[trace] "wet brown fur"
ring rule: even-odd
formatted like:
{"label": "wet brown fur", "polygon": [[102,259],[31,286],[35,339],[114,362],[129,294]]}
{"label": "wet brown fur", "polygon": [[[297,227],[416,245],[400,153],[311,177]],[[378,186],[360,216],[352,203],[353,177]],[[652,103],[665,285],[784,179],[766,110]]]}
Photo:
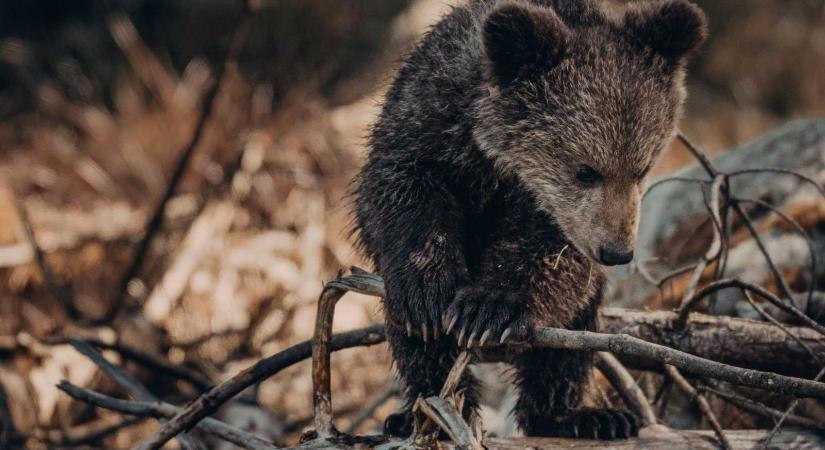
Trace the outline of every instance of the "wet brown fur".
{"label": "wet brown fur", "polygon": [[[387,95],[384,108],[372,134],[372,150],[355,187],[357,227],[361,245],[387,283],[385,304],[392,354],[406,389],[409,407],[417,396],[436,395],[460,348],[511,339],[527,339],[536,325],[593,330],[604,284],[604,249],[632,251],[645,174],[674,132],[684,97],[683,79],[686,61],[705,37],[704,14],[685,0],[635,3],[617,14],[595,1],[557,0],[506,1],[476,0],[455,9],[429,32],[405,63]],[[591,367],[589,353],[538,349],[507,356],[517,370],[516,380],[522,393],[515,412],[522,428],[531,435],[621,437],[636,433],[633,418],[623,411],[579,410],[582,387]],[[388,418],[385,429],[394,435],[410,433],[410,414],[406,411]],[[475,381],[468,374],[462,382],[468,414],[476,407]],[[585,164],[603,176],[597,183],[584,183],[578,175]]]}

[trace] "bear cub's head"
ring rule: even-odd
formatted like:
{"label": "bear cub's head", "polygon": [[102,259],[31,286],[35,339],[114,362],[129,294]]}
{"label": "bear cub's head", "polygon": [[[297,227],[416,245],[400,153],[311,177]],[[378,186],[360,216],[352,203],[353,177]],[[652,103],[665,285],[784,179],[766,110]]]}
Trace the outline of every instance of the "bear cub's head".
{"label": "bear cub's head", "polygon": [[684,70],[687,61],[706,37],[706,20],[701,10],[685,0],[668,0],[633,3],[621,11],[601,9],[594,1],[562,2],[556,8],[511,1],[498,4],[484,17],[481,30],[485,61],[485,93],[476,104],[475,140],[500,171],[515,175],[536,198],[541,208],[553,217],[570,243],[594,261],[607,265],[628,263],[633,256],[641,196],[648,171],[667,142],[673,137],[684,97]]}

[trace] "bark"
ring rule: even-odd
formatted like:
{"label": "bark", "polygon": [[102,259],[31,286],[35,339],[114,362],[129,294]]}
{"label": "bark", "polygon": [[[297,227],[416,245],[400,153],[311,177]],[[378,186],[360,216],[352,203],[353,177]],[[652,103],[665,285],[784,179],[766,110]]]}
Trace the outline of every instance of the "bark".
{"label": "bark", "polygon": [[[577,440],[548,438],[493,438],[483,441],[488,450],[512,450],[529,448],[535,450],[581,449],[618,450],[653,450],[657,449],[680,450],[715,450],[720,448],[712,431],[661,431],[654,435],[624,440],[610,441]],[[777,433],[766,448],[780,450],[825,448],[825,438],[814,432],[798,430],[787,430]],[[730,441],[732,449],[739,450],[761,448],[761,443],[768,434],[767,430],[730,430],[725,432]]]}
{"label": "bark", "polygon": [[[736,366],[803,377],[813,377],[820,368],[801,345],[777,327],[769,323],[728,317],[692,314],[685,330],[676,331],[673,326],[677,314],[665,311],[638,311],[614,308],[603,308],[601,312],[601,331],[610,334],[626,334],[643,340],[668,346],[675,349],[716,361]],[[789,330],[817,354],[825,354],[825,338],[808,327],[788,327]],[[649,362],[630,358],[621,359],[632,368],[652,370],[662,370]]]}

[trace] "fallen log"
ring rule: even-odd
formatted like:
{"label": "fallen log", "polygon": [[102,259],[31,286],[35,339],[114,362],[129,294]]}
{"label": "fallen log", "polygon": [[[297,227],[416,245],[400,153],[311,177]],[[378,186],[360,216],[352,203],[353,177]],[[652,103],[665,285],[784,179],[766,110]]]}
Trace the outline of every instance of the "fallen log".
{"label": "fallen log", "polygon": [[[715,450],[720,448],[712,431],[684,431],[668,430],[649,435],[642,433],[643,437],[615,441],[581,440],[554,438],[487,438],[483,443],[488,450],[521,450],[527,448],[535,450],[557,450],[561,449],[582,450],[594,449],[605,450],[643,450],[657,449],[680,450]],[[767,449],[776,450],[825,448],[825,437],[812,431],[786,429],[779,432],[771,439]],[[766,430],[725,430],[726,435],[729,439],[733,450],[748,450],[762,447],[762,443],[770,432]],[[443,445],[447,448],[457,448],[451,446]]]}
{"label": "fallen log", "polygon": [[[779,328],[769,323],[723,316],[712,316],[695,313],[691,315],[688,326],[680,330],[672,326],[678,315],[667,311],[642,311],[613,308],[603,308],[600,313],[602,332],[613,334],[626,334],[646,341],[663,345],[688,353],[735,366],[803,377],[812,377],[821,369],[810,355],[806,349]],[[816,354],[825,355],[825,338],[810,328],[802,327],[786,327],[789,331],[803,342]],[[661,370],[661,368],[642,360],[624,357],[622,361],[633,368],[648,370]]]}

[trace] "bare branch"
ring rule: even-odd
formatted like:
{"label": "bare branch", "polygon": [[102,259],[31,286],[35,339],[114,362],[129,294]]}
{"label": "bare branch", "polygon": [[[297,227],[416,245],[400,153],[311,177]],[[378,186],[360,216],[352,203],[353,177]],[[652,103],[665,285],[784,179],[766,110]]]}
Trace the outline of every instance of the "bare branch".
{"label": "bare branch", "polygon": [[658,423],[649,400],[628,371],[621,362],[608,352],[599,352],[598,355],[597,367],[605,376],[620,395],[627,406],[631,408],[642,420],[642,425],[646,426]]}
{"label": "bare branch", "polygon": [[[131,374],[109,362],[87,342],[75,339],[70,339],[69,342],[74,348],[82,354],[87,357],[131,395],[140,401],[151,402],[155,402],[159,400],[136,378]],[[176,437],[184,449],[198,449],[203,447],[197,440],[185,434],[181,434]]]}
{"label": "bare branch", "polygon": [[[140,417],[169,418],[180,412],[181,408],[160,401],[131,401],[114,398],[86,389],[73,385],[63,380],[58,386],[58,388],[77,400],[102,408]],[[249,450],[271,450],[275,449],[274,445],[244,431],[212,418],[206,418],[196,425],[200,430]]]}
{"label": "bare branch", "polygon": [[682,391],[696,402],[702,414],[711,426],[723,448],[727,450],[731,450],[732,446],[725,434],[720,424],[705,397],[696,390],[681,374],[676,368],[669,364],[664,367],[668,374]]}
{"label": "bare branch", "polygon": [[[162,227],[168,204],[175,194],[180,184],[192,158],[203,137],[204,131],[222,84],[225,72],[231,61],[235,60],[248,31],[248,21],[243,17],[241,24],[234,32],[226,58],[218,65],[215,75],[215,81],[204,96],[195,127],[187,144],[182,151],[173,171],[166,189],[154,210],[146,226],[145,232],[135,247],[129,263],[120,280],[117,293],[118,297],[114,305],[121,305],[127,292],[130,281],[138,275],[152,242]],[[108,314],[112,317],[117,311],[117,306]]]}
{"label": "bare branch", "polygon": [[[535,341],[515,345],[542,346],[561,349],[593,351],[608,351],[618,356],[663,364],[670,364],[686,372],[696,375],[718,379],[750,387],[754,387],[797,397],[825,398],[825,383],[732,366],[685,353],[665,346],[647,342],[625,334],[608,334],[585,331],[548,328],[537,329]],[[177,434],[191,427],[226,401],[247,387],[309,356],[311,349],[308,340],[261,361],[194,400],[187,408],[138,446],[138,450],[157,449]],[[322,296],[350,290],[369,295],[380,296],[384,294],[384,286],[380,277],[360,272],[328,282]],[[334,336],[329,341],[329,351],[360,345],[372,345],[384,341],[383,326],[379,325]],[[739,288],[744,283],[732,284]]]}
{"label": "bare branch", "polygon": [[[239,393],[246,388],[263,380],[294,364],[310,357],[312,352],[311,341],[305,341],[269,357],[265,358],[231,378],[217,385],[193,401],[155,434],[150,437],[152,441],[142,443],[147,446],[137,448],[158,448],[171,438],[182,431],[190,428],[203,418],[212,413],[225,402]],[[382,343],[385,339],[383,323],[333,336],[329,345],[332,351],[359,346],[367,346]]]}
{"label": "bare branch", "polygon": [[[708,386],[704,386],[702,390],[709,392],[718,397],[751,414],[776,420],[780,419],[784,414],[784,412],[767,406],[743,396],[731,392],[727,392]],[[825,428],[825,424],[815,420],[805,417],[792,414],[786,416],[785,422],[789,425],[799,427],[813,429],[821,429]]]}
{"label": "bare branch", "polygon": [[787,302],[782,300],[778,297],[760,286],[750,283],[745,282],[736,278],[717,280],[707,285],[693,295],[679,310],[678,323],[683,326],[692,310],[696,304],[709,295],[721,289],[734,288],[744,289],[754,293],[767,300],[782,310],[794,316],[819,333],[825,336],[825,328],[802,312],[791,302]]}
{"label": "bare branch", "polygon": [[46,257],[45,253],[37,242],[26,208],[21,199],[15,197],[15,204],[23,229],[26,239],[31,247],[35,262],[44,279],[47,288],[52,294],[64,307],[70,317],[75,318],[79,316],[72,294],[66,287],[60,283]]}

